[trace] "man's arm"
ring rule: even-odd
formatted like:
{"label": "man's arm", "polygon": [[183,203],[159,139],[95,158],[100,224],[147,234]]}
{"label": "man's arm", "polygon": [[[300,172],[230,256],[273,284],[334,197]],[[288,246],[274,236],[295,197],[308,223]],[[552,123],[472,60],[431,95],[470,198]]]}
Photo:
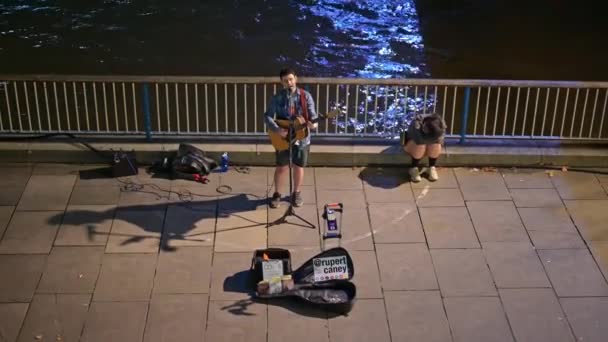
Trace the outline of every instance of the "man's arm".
{"label": "man's arm", "polygon": [[276,100],[276,96],[272,96],[270,103],[264,115],[265,122],[268,128],[277,133],[281,131],[281,129],[277,124],[274,119],[274,115],[276,112],[277,107]]}
{"label": "man's arm", "polygon": [[[311,95],[307,90],[305,93],[306,99],[307,109],[309,117],[309,121],[312,121],[318,118],[318,114],[315,109],[315,106],[314,101]],[[310,128],[315,128],[319,125],[316,123],[312,124],[308,124]]]}

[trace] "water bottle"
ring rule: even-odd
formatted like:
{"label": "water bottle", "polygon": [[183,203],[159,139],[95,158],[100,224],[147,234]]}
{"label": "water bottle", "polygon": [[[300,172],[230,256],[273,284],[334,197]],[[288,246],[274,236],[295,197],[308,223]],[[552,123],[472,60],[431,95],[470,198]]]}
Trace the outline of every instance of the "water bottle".
{"label": "water bottle", "polygon": [[228,153],[226,152],[224,152],[221,157],[221,172],[227,172],[228,168],[229,159],[228,157]]}

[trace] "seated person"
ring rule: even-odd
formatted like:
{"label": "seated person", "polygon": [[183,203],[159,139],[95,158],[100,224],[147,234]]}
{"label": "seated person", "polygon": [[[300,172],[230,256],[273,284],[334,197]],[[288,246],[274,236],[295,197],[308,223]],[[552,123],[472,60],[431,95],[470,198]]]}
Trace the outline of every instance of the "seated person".
{"label": "seated person", "polygon": [[404,146],[404,151],[410,155],[412,159],[411,165],[408,171],[411,181],[416,182],[421,182],[421,173],[419,166],[421,159],[428,155],[429,163],[429,168],[423,169],[423,173],[428,173],[428,181],[434,181],[438,180],[438,175],[436,169],[436,163],[442,151],[442,145],[446,128],[445,121],[437,114],[417,114],[410,124],[407,131]]}

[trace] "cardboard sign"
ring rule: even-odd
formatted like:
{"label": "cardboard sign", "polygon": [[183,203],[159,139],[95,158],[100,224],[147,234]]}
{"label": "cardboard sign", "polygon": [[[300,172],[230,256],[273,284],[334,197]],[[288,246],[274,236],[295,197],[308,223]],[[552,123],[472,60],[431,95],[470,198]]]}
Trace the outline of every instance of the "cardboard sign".
{"label": "cardboard sign", "polygon": [[263,279],[266,280],[270,280],[275,277],[279,277],[283,276],[283,264],[281,260],[267,260],[269,261],[264,261],[262,262],[263,270]]}
{"label": "cardboard sign", "polygon": [[347,256],[337,256],[333,257],[317,258],[313,259],[314,277],[315,282],[325,281],[329,280],[338,279],[348,279],[348,271]]}

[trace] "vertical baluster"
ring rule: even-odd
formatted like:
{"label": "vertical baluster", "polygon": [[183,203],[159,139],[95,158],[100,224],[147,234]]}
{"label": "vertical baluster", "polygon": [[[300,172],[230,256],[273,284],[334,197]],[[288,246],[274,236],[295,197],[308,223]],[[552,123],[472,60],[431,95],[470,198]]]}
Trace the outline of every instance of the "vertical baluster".
{"label": "vertical baluster", "polygon": [[237,133],[238,133],[238,118],[237,114],[238,110],[237,103],[237,85],[235,82],[234,87],[234,109],[235,113],[234,114],[235,124],[235,128],[234,132]]}
{"label": "vertical baluster", "polygon": [[508,114],[509,107],[510,93],[511,87],[508,87],[507,90],[506,103],[505,108],[503,125],[502,134],[504,136],[506,136],[506,125]]}
{"label": "vertical baluster", "polygon": [[[339,86],[340,85],[336,84],[336,98],[335,102],[339,109],[340,104],[339,103]],[[338,131],[338,120],[336,117],[335,133],[339,132]]]}
{"label": "vertical baluster", "polygon": [[85,110],[85,114],[87,131],[90,131],[90,123],[89,119],[88,106],[86,89],[85,82],[82,82],[83,94],[84,104]]}
{"label": "vertical baluster", "polygon": [[123,113],[125,121],[125,132],[129,132],[128,117],[127,105],[126,98],[126,90],[125,83],[123,82],[121,83],[122,87],[122,91],[123,107]]}
{"label": "vertical baluster", "polygon": [[98,105],[96,87],[96,83],[94,82],[92,83],[93,91],[94,107],[95,113],[96,125],[96,129],[98,132],[101,131],[99,123],[99,118]]}
{"label": "vertical baluster", "polygon": [[540,135],[543,136],[544,136],[544,131],[545,127],[548,104],[550,92],[550,88],[547,88],[546,91],[545,107],[544,111],[543,118],[542,122]]}
{"label": "vertical baluster", "polygon": [[495,136],[496,134],[496,127],[498,119],[498,112],[499,108],[500,100],[501,87],[499,86],[497,90],[497,100],[495,110],[495,114],[493,122],[493,128],[492,135]]}
{"label": "vertical baluster", "polygon": [[156,110],[157,114],[157,128],[160,133],[162,130],[161,123],[160,104],[159,88],[159,84],[157,83],[155,83]]}
{"label": "vertical baluster", "polygon": [[606,112],[606,108],[608,100],[608,89],[606,89],[605,93],[604,104],[603,102],[602,118],[600,122],[600,126],[598,134],[598,138],[601,138],[601,134],[603,129],[604,120]]}
{"label": "vertical baluster", "polygon": [[554,128],[556,119],[557,110],[559,98],[560,88],[557,88],[556,96],[555,99],[555,103],[552,121],[550,133],[550,136],[553,136],[554,132]]}
{"label": "vertical baluster", "polygon": [[444,94],[442,110],[442,118],[446,118],[446,107],[448,91],[448,87],[446,86],[444,86]]}
{"label": "vertical baluster", "polygon": [[81,130],[80,125],[79,114],[77,97],[76,84],[75,82],[72,82],[73,86],[73,93],[75,110],[77,122],[77,131],[80,132]]}
{"label": "vertical baluster", "polygon": [[522,129],[521,133],[522,137],[525,133],[525,129],[527,118],[528,107],[530,95],[530,88],[528,87],[527,89],[524,114],[522,125]]}
{"label": "vertical baluster", "polygon": [[199,117],[199,108],[198,89],[198,83],[196,83],[194,84],[195,94],[195,108],[196,128],[196,132],[199,133],[200,133]]}
{"label": "vertical baluster", "polygon": [[209,133],[209,110],[208,106],[209,102],[208,97],[208,84],[206,84],[204,85],[205,97],[205,105],[206,123],[206,133]]}
{"label": "vertical baluster", "polygon": [[534,136],[535,128],[537,113],[538,105],[540,94],[540,88],[537,88],[535,103],[533,118],[531,134],[529,135]]}
{"label": "vertical baluster", "polygon": [[247,84],[243,84],[244,102],[244,121],[245,119],[244,126],[244,132],[247,133],[248,133],[248,121],[247,102]]}
{"label": "vertical baluster", "polygon": [[359,111],[358,113],[359,107],[359,85],[356,85],[356,91],[355,89],[356,95],[355,93],[354,120],[353,135],[356,135],[357,131],[358,119]]}
{"label": "vertical baluster", "polygon": [[29,102],[30,102],[29,97],[27,86],[27,82],[23,81],[23,85],[25,98],[26,109],[27,117],[28,121],[29,131],[33,131],[33,129],[31,119],[30,105]]}
{"label": "vertical baluster", "polygon": [[563,113],[562,118],[562,122],[560,132],[560,137],[563,137],[563,133],[566,119],[566,113],[568,104],[569,92],[569,88],[567,88],[566,92],[566,96],[565,100]]}
{"label": "vertical baluster", "polygon": [[478,118],[479,108],[481,93],[481,87],[479,86],[478,85],[477,92],[476,96],[477,94],[476,108],[474,122],[473,135],[476,135],[477,133],[477,126]]}
{"label": "vertical baluster", "polygon": [[225,133],[228,133],[229,129],[228,120],[228,107],[227,103],[228,99],[228,94],[227,83],[225,83],[224,86],[224,104],[225,122]]}
{"label": "vertical baluster", "polygon": [[47,116],[48,127],[48,131],[50,131],[52,130],[52,126],[50,118],[50,112],[49,103],[47,86],[46,82],[43,82],[44,95],[45,99],[45,104]]}
{"label": "vertical baluster", "polygon": [[350,95],[349,90],[349,86],[348,84],[344,86],[346,87],[345,91],[345,116],[344,125],[345,125],[344,129],[344,133],[347,134],[348,132],[349,120],[349,116],[348,111],[349,113],[349,97]]}
{"label": "vertical baluster", "polygon": [[487,135],[486,133],[487,121],[489,114],[489,105],[490,101],[491,87],[488,87],[487,90],[488,90],[487,93],[486,104],[484,120],[483,125],[483,133],[481,133],[485,136]]}
{"label": "vertical baluster", "polygon": [[[579,138],[582,138],[582,133],[584,125],[584,123],[586,120],[586,110],[588,101],[589,89],[586,89],[586,91],[583,109],[581,123],[579,131]],[[590,130],[592,130],[592,126],[590,126]]]}
{"label": "vertical baluster", "polygon": [[452,116],[450,124],[450,134],[454,134],[455,112],[456,110],[456,105],[457,93],[458,87],[456,86],[454,86],[453,105]]}
{"label": "vertical baluster", "polygon": [[370,94],[369,90],[370,86],[368,85],[366,85],[366,96],[365,100],[364,117],[364,129],[363,134],[367,133],[368,119],[368,102]]}
{"label": "vertical baluster", "polygon": [[71,131],[71,122],[69,114],[69,106],[68,99],[66,82],[62,82],[63,86],[64,100],[65,107],[66,121],[68,131]]}
{"label": "vertical baluster", "polygon": [[[433,99],[433,112],[437,113],[436,105],[438,93],[438,87],[436,86],[434,86]],[[406,86],[406,90],[407,92],[407,88]]]}
{"label": "vertical baluster", "polygon": [[178,134],[182,131],[181,130],[180,120],[181,122],[180,115],[179,97],[178,92],[178,83],[175,83],[174,85],[175,105],[176,109],[177,127],[177,132]]}
{"label": "vertical baluster", "polygon": [[217,84],[218,83],[214,84],[214,88],[215,102],[214,100],[215,108],[215,117],[216,129],[216,133],[219,133],[219,120],[218,101],[218,89]]}
{"label": "vertical baluster", "polygon": [[190,129],[189,104],[188,83],[184,83],[185,100],[186,114],[186,132],[190,133],[191,131]]}
{"label": "vertical baluster", "polygon": [[[319,105],[320,88],[320,84],[317,84],[316,87],[316,97],[315,101],[316,107],[316,112],[318,116],[319,114],[319,109],[320,103]],[[317,134],[319,129],[317,124],[317,127],[315,130],[315,131]]]}
{"label": "vertical baluster", "polygon": [[[258,126],[257,124],[258,120],[257,101],[257,85],[255,82],[253,85],[253,96],[254,106],[253,104],[254,112],[254,121],[253,119],[254,127],[254,133],[258,133]],[[318,107],[318,102],[317,105]]]}
{"label": "vertical baluster", "polygon": [[577,106],[579,91],[581,89],[577,88],[576,90],[574,104],[573,110],[572,119],[569,137],[572,138],[573,134],[574,125],[576,117]]}
{"label": "vertical baluster", "polygon": [[7,111],[9,123],[9,127],[10,131],[13,131],[13,126],[11,108],[8,94],[9,92],[9,83],[6,83],[5,88],[4,95],[5,93],[5,99],[7,106]]}
{"label": "vertical baluster", "polygon": [[512,132],[511,136],[515,136],[516,125],[518,117],[518,113],[519,103],[520,92],[521,88],[519,87],[517,88],[516,101],[515,108],[513,125]]}
{"label": "vertical baluster", "polygon": [[169,112],[170,114],[169,104],[169,100],[168,83],[165,83],[165,99],[166,113],[167,129],[167,133],[171,132],[170,123],[170,117]]}
{"label": "vertical baluster", "polygon": [[53,82],[53,88],[55,104],[56,115],[57,119],[58,131],[61,131],[61,123],[59,111],[59,107],[58,100],[57,91],[56,82]]}
{"label": "vertical baluster", "polygon": [[37,118],[38,124],[38,131],[43,131],[41,122],[39,105],[38,98],[37,88],[37,84],[34,80],[32,83],[34,90],[35,101]]}
{"label": "vertical baluster", "polygon": [[593,108],[592,113],[592,117],[590,125],[589,135],[588,138],[591,138],[593,129],[594,125],[593,127],[594,122],[596,109],[598,97],[599,97],[599,89],[596,89],[596,93]]}
{"label": "vertical baluster", "polygon": [[139,132],[138,126],[137,111],[136,100],[136,96],[135,83],[133,82],[131,83],[132,87],[132,98],[133,114],[134,122],[135,132]]}
{"label": "vertical baluster", "polygon": [[427,112],[427,91],[428,86],[425,86],[424,88],[424,92],[423,109],[423,114],[426,114]]}

